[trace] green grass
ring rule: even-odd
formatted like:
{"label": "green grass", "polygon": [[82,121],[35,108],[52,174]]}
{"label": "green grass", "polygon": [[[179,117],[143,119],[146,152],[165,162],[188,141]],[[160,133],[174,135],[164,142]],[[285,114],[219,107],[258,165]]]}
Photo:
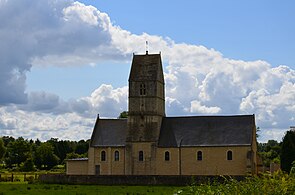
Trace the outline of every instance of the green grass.
{"label": "green grass", "polygon": [[0,195],[19,194],[38,194],[44,195],[49,194],[53,195],[66,194],[83,195],[94,194],[92,195],[101,194],[115,194],[113,195],[122,194],[162,194],[178,194],[182,195],[191,194],[202,194],[235,195],[239,194],[243,195],[254,194],[262,195],[266,194],[291,195],[295,194],[295,176],[290,176],[281,172],[279,172],[273,175],[267,174],[257,177],[248,177],[243,181],[239,182],[233,179],[225,179],[225,182],[221,183],[216,182],[205,184],[193,184],[189,186],[178,187],[174,186],[109,186],[87,185],[68,185],[46,184],[42,184],[36,183],[30,184],[23,182],[0,182]]}
{"label": "green grass", "polygon": [[66,185],[44,184],[0,184],[0,194],[9,195],[23,194],[50,195],[54,194],[55,195],[73,194],[76,195],[89,195],[112,194],[116,195],[123,194],[135,195],[152,194],[173,194],[182,188],[181,187],[159,186],[108,186],[86,185]]}

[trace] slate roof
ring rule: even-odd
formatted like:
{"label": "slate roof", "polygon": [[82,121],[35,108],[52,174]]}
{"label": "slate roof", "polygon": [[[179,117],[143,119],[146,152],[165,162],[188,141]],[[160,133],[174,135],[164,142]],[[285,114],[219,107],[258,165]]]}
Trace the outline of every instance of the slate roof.
{"label": "slate roof", "polygon": [[[234,116],[201,116],[179,117],[163,117],[158,145],[158,147],[169,147],[202,146],[231,146],[252,145],[252,138],[253,128],[255,128],[255,119],[254,115],[236,115]],[[90,145],[93,147],[120,146],[125,146],[127,127],[127,119],[100,119],[98,118],[95,125],[91,139]]]}
{"label": "slate roof", "polygon": [[147,54],[145,55],[134,55],[133,57],[129,80],[137,81],[156,80],[164,83],[164,79],[162,67],[161,56],[160,54]]}
{"label": "slate roof", "polygon": [[255,120],[254,115],[237,115],[233,116],[203,116],[181,117],[163,117],[162,123],[158,145],[160,147],[170,147],[189,146],[218,146],[251,145],[252,141],[253,128],[255,128]]}
{"label": "slate roof", "polygon": [[95,124],[93,132],[91,138],[90,146],[92,147],[103,146],[125,146],[126,135],[127,129],[127,119],[101,119],[98,117]]}

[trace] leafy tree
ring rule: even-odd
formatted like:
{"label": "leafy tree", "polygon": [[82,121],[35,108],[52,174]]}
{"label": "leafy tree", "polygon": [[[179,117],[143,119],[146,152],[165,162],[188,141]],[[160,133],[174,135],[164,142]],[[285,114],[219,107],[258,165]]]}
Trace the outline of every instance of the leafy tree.
{"label": "leafy tree", "polygon": [[77,144],[76,142],[75,153],[82,155],[80,154],[84,154],[88,152],[89,144],[89,140],[85,141],[84,140],[80,140]]}
{"label": "leafy tree", "polygon": [[74,142],[73,142],[66,140],[60,140],[60,141],[56,138],[52,138],[46,142],[50,143],[54,148],[54,154],[57,155],[60,160],[60,162],[63,162],[66,157],[66,154],[74,151]]}
{"label": "leafy tree", "polygon": [[30,145],[28,141],[21,137],[20,137],[14,141],[10,141],[7,146],[7,151],[5,160],[6,164],[8,167],[12,167],[13,164],[17,164],[18,166],[23,162],[25,162],[31,153],[31,149]]}
{"label": "leafy tree", "polygon": [[292,165],[290,172],[290,176],[294,177],[295,179],[295,160],[294,162],[293,160]]}
{"label": "leafy tree", "polygon": [[280,158],[281,148],[280,143],[279,143],[275,140],[270,140],[266,143],[259,143],[258,146],[258,153],[261,157],[263,161],[263,165],[268,166],[269,166],[271,162],[275,162],[278,163],[280,162]]}
{"label": "leafy tree", "polygon": [[50,143],[46,142],[47,143],[42,143],[37,149],[35,155],[35,163],[38,169],[44,169],[49,170],[54,167],[54,166],[58,164],[59,160],[59,159],[54,153],[54,148]]}
{"label": "leafy tree", "polygon": [[123,111],[123,113],[122,111],[118,117],[120,119],[124,118],[128,118],[128,111]]}
{"label": "leafy tree", "polygon": [[292,165],[292,162],[295,161],[295,131],[290,131],[292,130],[288,131],[287,131],[283,139],[281,151],[281,169],[289,173],[291,169]]}
{"label": "leafy tree", "polygon": [[0,140],[0,164],[1,162],[2,157],[3,158],[6,151],[6,146],[5,148],[4,143],[1,137]]}
{"label": "leafy tree", "polygon": [[34,171],[35,169],[34,162],[32,156],[28,157],[26,161],[23,163],[21,163],[20,168],[20,170],[25,172]]}
{"label": "leafy tree", "polygon": [[14,142],[15,140],[16,139],[10,136],[3,136],[2,139],[4,143],[4,146],[7,147],[7,146],[10,142]]}
{"label": "leafy tree", "polygon": [[66,155],[66,159],[71,159],[82,158],[85,156],[81,155],[80,155],[76,153],[72,152],[73,153],[69,153]]}

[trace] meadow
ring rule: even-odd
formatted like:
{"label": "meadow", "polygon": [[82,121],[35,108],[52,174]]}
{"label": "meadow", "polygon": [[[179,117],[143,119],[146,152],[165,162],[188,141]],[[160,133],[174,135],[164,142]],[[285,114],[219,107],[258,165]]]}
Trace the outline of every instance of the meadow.
{"label": "meadow", "polygon": [[273,195],[295,194],[295,177],[281,172],[278,172],[273,175],[267,174],[261,175],[258,177],[249,177],[240,182],[230,178],[221,183],[215,182],[204,184],[196,184],[192,182],[192,184],[188,186],[109,186],[87,185],[69,185],[47,184],[34,183],[30,184],[22,181],[18,182],[0,182],[0,195],[5,194],[5,195],[26,194],[40,194],[44,195],[48,194],[52,194],[56,195],[61,194],[89,195],[108,194],[135,194],[133,195],[156,194],[196,194],[226,195],[249,194],[275,194]]}

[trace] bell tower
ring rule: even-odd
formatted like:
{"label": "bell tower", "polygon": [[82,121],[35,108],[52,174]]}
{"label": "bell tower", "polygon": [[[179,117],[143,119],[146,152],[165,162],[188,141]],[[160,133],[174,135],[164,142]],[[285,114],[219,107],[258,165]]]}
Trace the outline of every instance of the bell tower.
{"label": "bell tower", "polygon": [[165,104],[164,83],[164,79],[161,58],[161,54],[148,54],[147,51],[145,55],[133,55],[132,64],[129,79],[129,91],[128,128],[126,140],[126,174],[139,174],[137,175],[146,174],[155,174],[155,169],[156,146],[159,136],[162,119],[165,115]]}

